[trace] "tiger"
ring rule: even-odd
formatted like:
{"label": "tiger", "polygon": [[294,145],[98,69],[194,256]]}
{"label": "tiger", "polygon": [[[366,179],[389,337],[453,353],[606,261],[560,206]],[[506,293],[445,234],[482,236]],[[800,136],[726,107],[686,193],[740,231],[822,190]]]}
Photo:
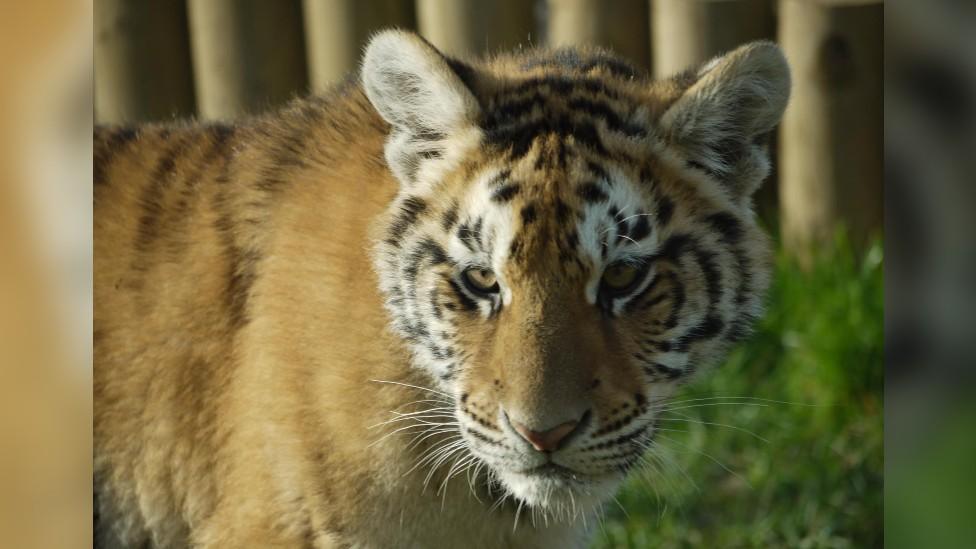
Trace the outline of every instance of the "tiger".
{"label": "tiger", "polygon": [[369,39],[358,74],[323,95],[295,99],[282,108],[231,122],[178,121],[131,126],[97,126],[94,132],[94,487],[97,547],[586,547],[600,512],[655,440],[660,410],[681,386],[714,366],[761,316],[771,268],[771,243],[753,213],[752,197],[770,171],[768,138],[780,120],[791,90],[788,64],[772,42],[752,42],[671,78],[655,79],[608,51],[595,48],[528,49],[477,59],[455,60],[412,32],[387,29]]}

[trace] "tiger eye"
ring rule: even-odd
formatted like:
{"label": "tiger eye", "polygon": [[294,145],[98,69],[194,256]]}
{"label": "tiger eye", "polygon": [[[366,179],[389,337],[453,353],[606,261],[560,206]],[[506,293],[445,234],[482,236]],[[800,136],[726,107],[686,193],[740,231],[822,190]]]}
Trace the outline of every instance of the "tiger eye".
{"label": "tiger eye", "polygon": [[472,289],[482,293],[496,293],[499,289],[496,276],[491,270],[478,268],[473,268],[467,270],[463,273],[465,280]]}
{"label": "tiger eye", "polygon": [[606,268],[603,274],[601,281],[604,287],[612,291],[619,291],[628,289],[635,281],[639,272],[637,267],[626,264],[613,264]]}

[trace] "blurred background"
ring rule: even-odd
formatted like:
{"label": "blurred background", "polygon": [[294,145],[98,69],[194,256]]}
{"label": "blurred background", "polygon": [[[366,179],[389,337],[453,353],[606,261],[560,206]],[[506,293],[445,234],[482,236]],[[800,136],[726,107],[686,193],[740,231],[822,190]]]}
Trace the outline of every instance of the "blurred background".
{"label": "blurred background", "polygon": [[0,0],[0,261],[0,486],[0,545],[14,547],[86,547],[91,540],[91,123],[130,123],[184,118],[231,119],[273,108],[293,96],[320,91],[353,73],[369,33],[388,25],[417,30],[445,52],[464,57],[510,48],[591,43],[611,48],[660,77],[750,40],[769,38],[781,43],[794,71],[794,95],[773,149],[777,168],[757,197],[761,221],[777,239],[777,271],[766,318],[726,364],[678,397],[685,403],[665,419],[659,449],[648,457],[648,466],[608,508],[595,541],[596,547],[968,547],[973,539],[976,502],[976,329],[970,312],[976,308],[976,222],[976,2],[963,0],[469,0]]}

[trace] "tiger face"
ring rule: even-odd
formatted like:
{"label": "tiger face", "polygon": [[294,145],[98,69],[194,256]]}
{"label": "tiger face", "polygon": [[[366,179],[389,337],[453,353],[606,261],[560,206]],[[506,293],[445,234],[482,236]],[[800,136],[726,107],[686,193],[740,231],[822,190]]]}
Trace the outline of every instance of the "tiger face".
{"label": "tiger face", "polygon": [[789,73],[779,49],[768,43],[745,46],[692,72],[661,82],[650,82],[607,53],[566,50],[499,58],[475,67],[450,60],[413,35],[389,31],[375,38],[366,52],[362,77],[368,97],[391,127],[385,159],[402,185],[376,248],[375,263],[394,329],[410,344],[414,366],[428,372],[454,411],[456,428],[471,459],[486,466],[490,479],[518,502],[562,516],[606,500],[655,438],[657,410],[683,381],[718,360],[731,343],[745,336],[758,314],[769,275],[769,244],[751,214],[751,195],[770,169],[762,139],[778,123],[789,93]]}

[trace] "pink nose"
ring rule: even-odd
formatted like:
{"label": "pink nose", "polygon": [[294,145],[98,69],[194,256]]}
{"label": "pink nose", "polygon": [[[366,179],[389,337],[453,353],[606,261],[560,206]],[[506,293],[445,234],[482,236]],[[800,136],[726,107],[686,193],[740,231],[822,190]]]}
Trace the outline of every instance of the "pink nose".
{"label": "pink nose", "polygon": [[579,420],[567,422],[545,431],[533,431],[522,424],[513,420],[511,424],[519,434],[533,446],[537,451],[544,452],[550,452],[559,448],[560,444],[579,424]]}

